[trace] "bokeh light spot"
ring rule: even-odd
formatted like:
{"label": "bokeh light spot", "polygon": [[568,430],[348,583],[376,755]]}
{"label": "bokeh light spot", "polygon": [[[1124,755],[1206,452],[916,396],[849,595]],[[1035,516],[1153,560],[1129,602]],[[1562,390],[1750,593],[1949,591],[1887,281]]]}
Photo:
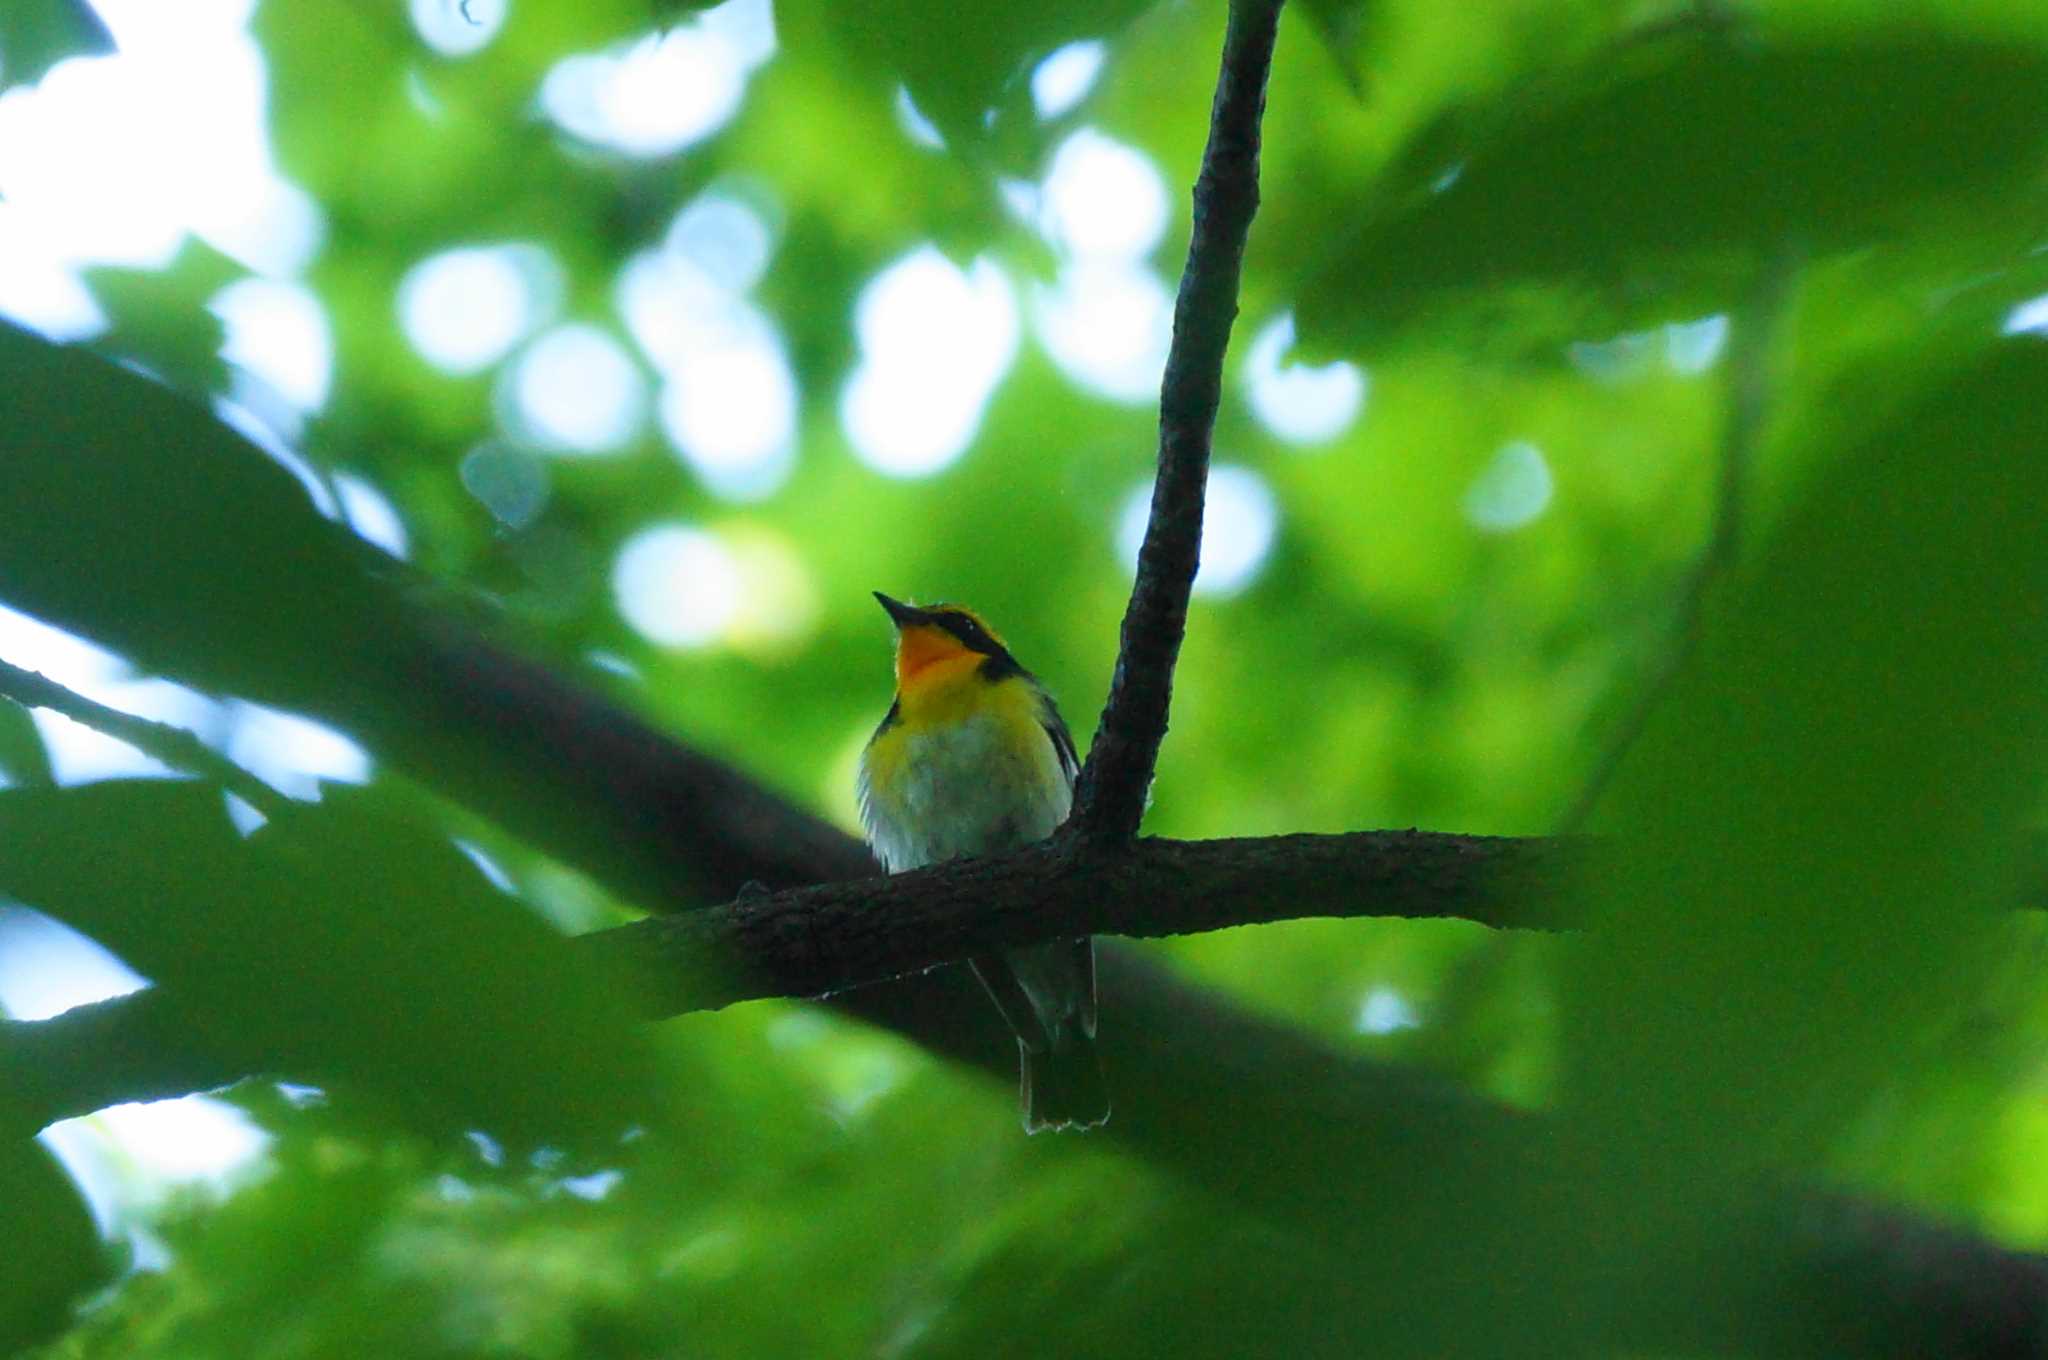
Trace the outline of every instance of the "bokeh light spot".
{"label": "bokeh light spot", "polygon": [[500,441],[488,441],[468,451],[458,467],[462,485],[506,527],[515,530],[526,529],[538,519],[550,496],[550,479],[545,463],[531,452]]}
{"label": "bokeh light spot", "polygon": [[663,432],[698,478],[716,494],[733,499],[761,499],[780,487],[794,467],[799,389],[776,327],[764,312],[742,296],[764,270],[773,246],[766,227],[752,210],[730,197],[706,194],[678,216],[661,250],[638,253],[621,271],[616,303],[629,331],[665,379],[656,410]]}
{"label": "bokeh light spot", "polygon": [[645,38],[624,55],[599,93],[599,109],[611,128],[611,142],[629,153],[644,156],[669,154],[695,142],[721,126],[736,110],[745,84],[737,55],[723,39],[685,25],[659,37]]}
{"label": "bokeh light spot", "polygon": [[899,127],[914,145],[931,150],[944,149],[945,140],[938,128],[919,110],[907,86],[898,85],[893,103],[894,111]]}
{"label": "bokeh light spot", "polygon": [[1706,371],[1719,359],[1725,347],[1729,331],[1729,317],[1725,314],[1714,314],[1695,321],[1668,324],[1665,329],[1667,359],[1673,370],[1681,374],[1692,375]]}
{"label": "bokeh light spot", "polygon": [[116,54],[60,60],[35,84],[0,93],[0,195],[65,262],[159,268],[170,261],[191,232],[249,267],[268,274],[295,273],[310,260],[322,232],[319,210],[310,197],[278,178],[266,144],[266,63],[245,28],[252,6],[244,2],[155,5],[111,0],[98,6],[117,40]]}
{"label": "bokeh light spot", "polygon": [[1361,1001],[1354,1024],[1356,1030],[1362,1034],[1383,1035],[1418,1027],[1421,1022],[1413,1006],[1395,989],[1384,985],[1370,990]]}
{"label": "bokeh light spot", "polygon": [[0,313],[58,343],[87,339],[101,332],[107,324],[106,318],[75,269],[55,243],[45,239],[43,224],[8,202],[0,201]]}
{"label": "bokeh light spot", "polygon": [[1315,367],[1283,362],[1296,339],[1294,315],[1287,311],[1263,327],[1249,347],[1245,373],[1250,402],[1257,417],[1279,438],[1299,444],[1325,442],[1344,432],[1357,418],[1367,391],[1367,377],[1358,366],[1341,360]]}
{"label": "bokeh light spot", "polygon": [[415,28],[426,43],[442,56],[463,57],[479,51],[497,35],[507,16],[509,0],[411,0],[410,13]]}
{"label": "bokeh light spot", "polygon": [[1090,128],[1081,128],[1066,139],[1055,152],[1043,185],[1042,226],[1049,240],[1077,256],[1130,260],[1145,256],[1159,243],[1168,221],[1168,200],[1164,182],[1154,164],[1141,152]]}
{"label": "bokeh light spot", "polygon": [[409,553],[409,536],[396,506],[380,490],[364,479],[349,473],[337,473],[333,479],[344,519],[359,536],[397,558],[404,559]]}
{"label": "bokeh light spot", "polygon": [[[1221,597],[1236,595],[1252,583],[1269,555],[1278,524],[1278,505],[1264,479],[1248,468],[1228,464],[1212,467],[1208,483],[1198,571],[1193,586],[1194,594]],[[1148,482],[1132,490],[1122,507],[1117,528],[1117,544],[1127,566],[1135,567],[1148,522],[1152,485]]]}
{"label": "bokeh light spot", "polygon": [[1521,528],[1540,516],[1552,499],[1554,488],[1553,475],[1540,450],[1534,444],[1519,440],[1503,447],[1469,488],[1462,505],[1469,522],[1486,531],[1503,532]]}
{"label": "bokeh light spot", "polygon": [[978,428],[987,400],[1014,358],[1019,330],[1016,304],[1008,279],[997,265],[984,257],[963,272],[932,247],[925,245],[876,275],[857,302],[855,324],[863,355],[842,396],[841,417],[857,455],[880,472],[901,477],[926,476],[947,466],[963,452]]}
{"label": "bokeh light spot", "polygon": [[565,453],[596,453],[614,450],[628,441],[640,427],[645,414],[646,388],[644,377],[618,342],[597,327],[571,322],[539,336],[519,358],[512,379],[511,424],[519,435],[542,447]]}
{"label": "bokeh light spot", "polygon": [[797,391],[788,363],[771,337],[757,336],[716,348],[707,347],[677,369],[660,396],[659,417],[665,433],[705,484],[717,494],[736,499],[760,499],[777,490],[793,468]]}
{"label": "bokeh light spot", "polygon": [[1082,262],[1063,269],[1054,287],[1037,286],[1032,293],[1033,313],[1040,340],[1057,367],[1078,385],[1116,400],[1132,404],[1157,399],[1171,337],[1172,299],[1165,286],[1148,268],[1128,263]]}
{"label": "bokeh light spot", "polygon": [[[45,218],[52,238],[63,240],[69,258],[141,268],[160,268],[170,262],[185,234],[176,210],[181,195],[176,179],[178,160],[163,140],[154,105],[164,103],[161,74],[124,57],[70,58],[53,65],[35,87],[17,87],[0,95],[0,195],[21,210]],[[201,97],[218,100],[218,90]]]}
{"label": "bokeh light spot", "polygon": [[772,15],[765,0],[732,0],[689,21],[610,53],[573,55],[557,63],[542,81],[541,106],[558,125],[582,139],[645,158],[672,154],[712,134],[738,110],[749,73],[776,50]]}
{"label": "bokeh light spot", "polygon": [[767,62],[777,51],[778,39],[774,23],[773,0],[725,0],[721,3],[699,13],[695,18],[699,26],[716,34],[726,41],[742,63],[750,70]]}
{"label": "bokeh light spot", "polygon": [[1085,40],[1070,43],[1057,49],[1038,64],[1031,77],[1031,91],[1035,109],[1041,120],[1051,120],[1069,112],[1084,99],[1095,83],[1104,65],[1106,45],[1098,40]]}
{"label": "bokeh light spot", "polygon": [[261,379],[300,412],[316,411],[325,404],[332,381],[333,344],[324,306],[310,290],[296,283],[249,277],[228,285],[215,295],[208,308],[223,321],[226,333],[222,356]]}
{"label": "bokeh light spot", "polygon": [[767,526],[738,525],[721,535],[733,556],[742,581],[742,601],[731,622],[727,638],[737,650],[768,660],[798,651],[815,629],[822,606],[817,586],[793,539]]}
{"label": "bokeh light spot", "polygon": [[409,270],[398,287],[397,302],[400,324],[410,343],[429,363],[446,372],[459,375],[477,372],[502,358],[534,326],[559,289],[559,270],[545,250],[529,245],[457,247],[426,258]]}
{"label": "bokeh light spot", "polygon": [[767,225],[749,205],[727,195],[712,193],[696,198],[679,213],[669,229],[664,245],[673,255],[694,265],[712,284],[733,294],[745,293],[761,278],[770,257],[773,245]]}
{"label": "bokeh light spot", "polygon": [[1626,332],[1600,341],[1577,340],[1566,346],[1567,359],[1578,371],[1599,382],[1620,383],[1642,377],[1653,363],[1656,334],[1650,331]]}
{"label": "bokeh light spot", "polygon": [[733,555],[715,535],[676,523],[642,530],[631,537],[620,550],[612,574],[613,591],[622,616],[639,634],[658,645],[677,648],[702,648],[719,640],[740,610],[741,574]]}
{"label": "bokeh light spot", "polygon": [[2006,336],[2026,333],[2048,335],[2048,293],[2015,306],[2004,320],[2001,330]]}
{"label": "bokeh light spot", "polygon": [[703,270],[668,250],[642,252],[629,259],[621,271],[615,301],[629,333],[658,370],[665,374],[674,373],[706,345],[723,343],[728,333],[755,323],[746,304],[718,286]]}

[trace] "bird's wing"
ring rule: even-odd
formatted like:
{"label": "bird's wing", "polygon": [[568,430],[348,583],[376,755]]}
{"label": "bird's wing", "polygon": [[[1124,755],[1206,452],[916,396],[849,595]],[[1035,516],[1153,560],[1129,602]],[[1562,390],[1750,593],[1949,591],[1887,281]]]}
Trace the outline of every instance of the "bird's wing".
{"label": "bird's wing", "polygon": [[1044,697],[1040,721],[1054,747],[1062,773],[1070,790],[1073,786],[1079,771],[1079,761],[1072,737],[1051,698]]}
{"label": "bird's wing", "polygon": [[[1075,976],[1078,1007],[1077,1017],[1084,1034],[1092,1039],[1097,1027],[1097,1010],[1094,942],[1089,936],[1066,942],[1071,967]],[[1041,721],[1053,745],[1068,788],[1072,789],[1078,776],[1080,764],[1071,734],[1048,694],[1044,699]]]}

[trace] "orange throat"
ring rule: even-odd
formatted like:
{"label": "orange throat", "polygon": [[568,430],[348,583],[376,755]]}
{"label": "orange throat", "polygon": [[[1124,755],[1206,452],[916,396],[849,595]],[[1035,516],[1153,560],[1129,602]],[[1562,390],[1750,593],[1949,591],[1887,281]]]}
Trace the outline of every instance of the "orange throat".
{"label": "orange throat", "polygon": [[897,688],[900,694],[908,697],[943,682],[957,671],[953,663],[978,661],[978,656],[947,631],[937,627],[915,625],[900,629],[896,661]]}

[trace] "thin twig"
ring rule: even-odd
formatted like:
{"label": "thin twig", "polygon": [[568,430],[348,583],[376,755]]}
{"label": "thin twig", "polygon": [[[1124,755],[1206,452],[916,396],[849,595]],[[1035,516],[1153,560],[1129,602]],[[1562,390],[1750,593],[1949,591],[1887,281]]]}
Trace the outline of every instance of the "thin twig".
{"label": "thin twig", "polygon": [[1258,201],[1260,126],[1281,0],[1232,0],[1209,136],[1193,195],[1192,229],[1162,385],[1158,471],[1109,695],[1078,784],[1071,831],[1090,843],[1114,845],[1129,841],[1139,828],[1168,719],[1173,671],[1183,636],[1192,583],[1198,567],[1206,480],[1226,352],[1236,310],[1245,244]]}
{"label": "thin twig", "polygon": [[210,747],[186,729],[129,714],[81,696],[37,673],[0,660],[0,695],[26,707],[47,709],[138,749],[166,765],[212,781],[249,804],[266,817],[275,817],[293,806],[290,799]]}
{"label": "thin twig", "polygon": [[1707,538],[1684,581],[1674,611],[1669,638],[1629,711],[1625,714],[1557,828],[1561,835],[1580,831],[1627,755],[1647,727],[1651,716],[1696,649],[1712,588],[1737,560],[1747,514],[1747,490],[1756,447],[1769,412],[1772,354],[1796,272],[1798,251],[1786,245],[1759,267],[1756,287],[1731,316],[1723,424],[1718,449],[1715,504]]}

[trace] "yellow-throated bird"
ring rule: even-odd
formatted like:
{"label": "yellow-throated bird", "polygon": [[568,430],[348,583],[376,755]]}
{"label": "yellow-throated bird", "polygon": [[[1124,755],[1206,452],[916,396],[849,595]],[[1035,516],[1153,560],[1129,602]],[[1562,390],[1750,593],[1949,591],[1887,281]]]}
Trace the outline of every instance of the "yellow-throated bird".
{"label": "yellow-throated bird", "polygon": [[[899,872],[958,857],[1007,852],[1048,837],[1068,816],[1078,764],[1073,741],[1049,694],[974,613],[954,604],[912,607],[875,592],[897,627],[896,699],[862,754],[859,781],[860,810],[869,843],[886,870]],[[1093,942],[1085,937],[975,958],[972,966],[1019,1040],[1025,1130],[1093,1127],[1107,1120],[1110,1108],[1095,1047],[1096,1003]]]}

